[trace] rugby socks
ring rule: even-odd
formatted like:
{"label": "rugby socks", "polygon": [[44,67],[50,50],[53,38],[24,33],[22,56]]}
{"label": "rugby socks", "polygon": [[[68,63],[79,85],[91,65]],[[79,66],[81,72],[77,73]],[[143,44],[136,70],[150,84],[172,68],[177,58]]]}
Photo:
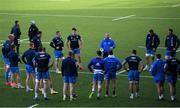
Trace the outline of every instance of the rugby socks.
{"label": "rugby socks", "polygon": [[5,72],[5,76],[6,82],[9,82],[9,72]]}

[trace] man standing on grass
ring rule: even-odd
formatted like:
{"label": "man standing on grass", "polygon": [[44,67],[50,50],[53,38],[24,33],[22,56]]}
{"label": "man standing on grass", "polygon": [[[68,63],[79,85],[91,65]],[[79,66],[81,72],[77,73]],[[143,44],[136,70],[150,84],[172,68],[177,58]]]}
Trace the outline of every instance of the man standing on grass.
{"label": "man standing on grass", "polygon": [[40,31],[38,31],[37,35],[32,38],[31,41],[33,44],[34,42],[35,51],[38,52],[38,48],[41,46],[42,46],[41,38],[42,36],[42,32]]}
{"label": "man standing on grass", "polygon": [[[136,55],[137,54],[136,50],[132,50],[132,54],[124,60],[122,64],[125,70],[129,71],[128,72],[129,88],[131,94],[130,95],[130,99],[134,99],[133,85],[134,87],[134,84],[136,88],[135,97],[139,97],[139,88],[140,72],[142,72],[143,71],[144,65],[141,58]],[[124,65],[128,64],[128,68],[126,68],[126,66]]]}
{"label": "man standing on grass", "polygon": [[100,45],[100,49],[103,53],[103,58],[109,57],[108,56],[108,52],[111,50],[115,49],[116,46],[115,42],[111,39],[109,33],[105,33],[105,37],[102,41]]}
{"label": "man standing on grass", "polygon": [[175,56],[174,52],[171,52],[171,56],[169,58],[166,62],[165,66],[164,66],[167,76],[167,80],[169,84],[171,99],[171,101],[174,102],[176,101],[176,85],[178,73],[178,66],[180,66],[180,61],[179,60],[175,58]]}
{"label": "man standing on grass", "polygon": [[157,58],[152,64],[150,70],[151,75],[153,76],[156,84],[158,96],[158,99],[159,101],[164,100],[164,87],[165,77],[165,73],[164,69],[165,61],[164,62],[161,58],[161,54],[157,54],[156,57]]}
{"label": "man standing on grass", "polygon": [[21,33],[19,22],[17,19],[15,22],[15,24],[12,28],[10,34],[13,34],[14,36],[14,44],[16,47],[17,54],[19,55],[20,39]]}
{"label": "man standing on grass", "polygon": [[165,59],[167,59],[171,56],[171,52],[172,52],[175,54],[174,57],[176,55],[176,51],[179,47],[180,43],[180,41],[176,35],[174,34],[172,29],[169,29],[169,33],[166,37],[165,44],[166,50]]}
{"label": "man standing on grass", "polygon": [[[14,89],[14,87],[17,88],[25,88],[21,85],[20,80],[20,71],[18,66],[18,62],[22,62],[21,61],[19,58],[19,56],[15,51],[16,46],[15,45],[11,45],[11,50],[8,55],[10,64],[11,79],[11,85]],[[14,75],[16,78],[16,82],[14,82]]]}
{"label": "man standing on grass", "polygon": [[29,44],[30,48],[24,52],[22,56],[22,60],[25,64],[26,74],[26,92],[30,92],[34,90],[29,87],[29,82],[31,76],[33,80],[34,85],[35,83],[34,84],[35,80],[35,72],[33,62],[33,60],[36,54],[34,47],[34,44],[32,43]]}
{"label": "man standing on grass", "polygon": [[37,54],[36,55],[34,59],[34,64],[37,68],[36,76],[35,85],[35,95],[34,100],[37,100],[38,98],[38,91],[40,80],[44,81],[43,82],[43,90],[44,100],[47,100],[47,94],[48,80],[50,76],[49,75],[49,68],[53,65],[53,61],[51,59],[50,55],[47,53],[46,52],[44,47],[40,46],[39,49],[39,53]]}
{"label": "man standing on grass", "polygon": [[156,35],[152,29],[148,31],[150,32],[149,33],[146,38],[146,65],[144,69],[144,70],[148,71],[149,69],[149,65],[151,65],[151,64],[154,60],[154,58],[156,50],[160,43],[160,40],[157,34]]}
{"label": "man standing on grass", "polygon": [[54,48],[55,63],[56,73],[61,73],[59,66],[60,64],[59,65],[60,59],[63,60],[64,59],[63,52],[62,52],[64,47],[64,43],[61,36],[61,32],[59,31],[57,31],[56,34],[57,35],[53,38],[51,43],[50,44],[51,47]]}
{"label": "man standing on grass", "polygon": [[78,74],[78,69],[79,65],[77,61],[74,58],[74,53],[70,51],[68,54],[68,57],[63,60],[62,62],[61,71],[62,69],[63,82],[64,80],[63,89],[63,100],[65,101],[67,98],[67,94],[66,94],[68,90],[67,90],[69,87],[70,95],[70,101],[72,101],[76,99],[74,96],[75,86],[76,81]]}
{"label": "man standing on grass", "polygon": [[[97,85],[98,90],[96,91],[98,91],[97,95],[97,99],[100,100],[101,91],[102,89],[102,85],[104,78],[104,71],[103,73],[104,69],[104,62],[102,58],[101,59],[102,53],[101,51],[97,51],[97,57],[92,59],[88,65],[88,67],[89,71],[93,73],[94,74],[93,76],[93,80],[92,91],[89,96],[89,99],[91,99],[95,91]],[[92,68],[93,65],[93,70]]]}
{"label": "man standing on grass", "polygon": [[77,29],[76,28],[72,28],[72,34],[70,34],[67,38],[67,46],[70,51],[71,51],[75,54],[75,58],[77,59],[80,64],[81,62],[80,49],[82,48],[83,42],[80,35],[78,34],[77,33]]}
{"label": "man standing on grass", "polygon": [[37,25],[36,27],[35,21],[31,21],[31,24],[28,31],[29,41],[30,41],[38,34],[38,30],[39,32]]}
{"label": "man standing on grass", "polygon": [[2,57],[4,64],[5,77],[6,83],[5,81],[5,85],[10,86],[9,77],[10,72],[9,74],[10,71],[10,64],[8,55],[11,50],[11,47],[14,43],[14,36],[15,35],[11,34],[8,36],[8,40],[5,41],[2,46]]}
{"label": "man standing on grass", "polygon": [[108,97],[109,95],[110,80],[111,82],[112,80],[112,88],[113,88],[112,92],[114,93],[112,93],[113,95],[111,96],[115,97],[116,95],[116,72],[121,69],[122,66],[120,60],[113,55],[113,51],[111,49],[109,52],[108,58],[107,56],[104,60],[105,74],[105,81],[106,81],[105,85],[106,89],[106,93],[105,96]]}

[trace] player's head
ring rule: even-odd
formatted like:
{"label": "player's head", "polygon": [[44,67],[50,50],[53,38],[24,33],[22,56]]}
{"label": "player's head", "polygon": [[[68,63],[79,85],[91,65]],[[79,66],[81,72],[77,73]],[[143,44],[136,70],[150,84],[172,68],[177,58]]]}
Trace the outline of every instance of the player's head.
{"label": "player's head", "polygon": [[96,51],[97,55],[97,56],[101,57],[102,55],[102,53],[100,50]]}
{"label": "player's head", "polygon": [[14,51],[15,51],[16,46],[14,44],[10,46],[10,49]]}
{"label": "player's head", "polygon": [[31,22],[31,25],[35,25],[35,21],[33,19]]}
{"label": "player's head", "polygon": [[69,51],[68,54],[69,57],[74,58],[74,53],[71,51]]}
{"label": "player's head", "polygon": [[137,53],[137,52],[134,48],[132,51],[132,54],[136,55]]}
{"label": "player's head", "polygon": [[17,20],[15,20],[15,25],[19,25],[19,21]]}
{"label": "player's head", "polygon": [[38,48],[39,53],[40,52],[45,52],[46,51],[45,47],[41,46]]}
{"label": "player's head", "polygon": [[56,31],[56,36],[59,37],[61,36],[61,32],[60,31]]}
{"label": "player's head", "polygon": [[161,54],[156,54],[156,58],[159,59],[161,59]]}
{"label": "player's head", "polygon": [[152,29],[151,30],[150,28],[149,33],[151,36],[154,34],[154,30]]}
{"label": "player's head", "polygon": [[110,55],[113,55],[113,50],[111,50],[107,53]]}
{"label": "player's head", "polygon": [[105,39],[109,39],[110,37],[109,33],[107,31],[105,34]]}
{"label": "player's head", "polygon": [[72,28],[72,35],[76,35],[77,33],[77,29],[76,28]]}
{"label": "player's head", "polygon": [[10,41],[14,41],[14,34],[9,34],[8,38],[9,38]]}
{"label": "player's head", "polygon": [[170,29],[168,30],[169,34],[173,34],[173,29]]}
{"label": "player's head", "polygon": [[32,49],[34,49],[34,43],[32,42],[30,42],[29,47]]}
{"label": "player's head", "polygon": [[40,37],[42,36],[42,31],[38,31],[37,36]]}

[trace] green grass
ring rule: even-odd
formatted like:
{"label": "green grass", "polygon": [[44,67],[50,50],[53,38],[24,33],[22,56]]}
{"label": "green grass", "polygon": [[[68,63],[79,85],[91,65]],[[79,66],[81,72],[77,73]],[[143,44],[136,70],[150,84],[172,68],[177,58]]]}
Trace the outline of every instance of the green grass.
{"label": "green grass", "polygon": [[[95,53],[103,37],[105,32],[109,32],[117,44],[117,48],[115,50],[115,55],[122,60],[129,55],[132,48],[137,49],[140,56],[144,58],[145,49],[138,48],[137,46],[144,46],[146,35],[149,29],[154,29],[160,37],[161,41],[160,46],[164,47],[164,41],[168,28],[173,28],[178,37],[180,34],[180,14],[177,13],[180,11],[180,6],[176,7],[171,7],[180,3],[180,0],[58,0],[0,0],[0,40],[5,40],[15,20],[18,19],[20,23],[22,34],[21,40],[27,38],[27,31],[31,20],[35,20],[38,26],[43,32],[42,40],[47,42],[51,40],[54,35],[55,31],[59,30],[62,31],[63,39],[64,41],[70,33],[72,27],[77,27],[79,32],[83,39],[84,45],[81,51],[82,56],[83,66],[86,66],[88,61],[95,56]],[[52,72],[52,76],[54,88],[60,92],[58,95],[49,96],[50,100],[47,102],[41,101],[43,100],[38,101],[39,107],[62,106],[74,106],[78,107],[99,106],[105,107],[106,106],[116,107],[123,106],[172,106],[180,106],[179,101],[173,105],[169,99],[169,92],[166,81],[166,101],[162,102],[156,102],[156,89],[152,78],[141,78],[140,98],[133,100],[129,100],[128,84],[127,77],[122,76],[118,76],[117,93],[118,97],[114,98],[108,98],[102,97],[101,101],[97,101],[95,98],[91,100],[87,99],[91,89],[91,85],[92,75],[86,74],[80,74],[78,80],[76,88],[77,93],[79,96],[77,101],[71,102],[67,101],[63,103],[62,98],[62,86],[63,82],[61,76]],[[4,73],[1,69],[0,78],[0,106],[10,106],[19,107],[17,106],[27,107],[36,103],[32,100],[34,93],[26,93],[25,90],[12,89],[4,85]],[[112,19],[130,15],[136,15],[136,16],[128,19],[120,20],[112,22]],[[176,19],[139,19],[139,17],[168,18],[178,18]],[[21,53],[27,50],[28,44],[22,43],[21,46]],[[53,49],[46,44],[43,45],[47,47],[47,52],[53,56]],[[180,101],[180,94],[179,90],[180,86],[179,81],[177,84],[177,97]],[[22,82],[24,85],[25,79],[25,72],[21,70],[22,76]],[[161,53],[164,57],[165,49],[158,49],[157,53]],[[0,67],[4,66],[1,58]],[[142,75],[150,75],[146,72],[143,72]],[[177,58],[180,58],[180,53],[177,53]],[[83,17],[76,17],[72,15],[78,15]],[[67,54],[67,48],[63,53]],[[22,64],[20,67],[25,68]],[[103,88],[103,96],[104,94],[104,86]],[[7,13],[9,14],[2,14]]]}

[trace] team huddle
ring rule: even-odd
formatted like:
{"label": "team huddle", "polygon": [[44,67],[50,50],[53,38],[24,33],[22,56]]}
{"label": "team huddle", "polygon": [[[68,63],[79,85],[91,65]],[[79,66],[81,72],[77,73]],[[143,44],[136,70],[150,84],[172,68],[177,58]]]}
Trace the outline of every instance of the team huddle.
{"label": "team huddle", "polygon": [[[50,89],[51,94],[57,94],[58,92],[54,90],[52,85],[52,81],[49,70],[54,65],[57,73],[62,74],[64,83],[63,88],[63,100],[67,100],[67,97],[69,97],[71,101],[76,99],[77,95],[75,92],[75,86],[78,76],[78,70],[85,70],[81,63],[81,58],[80,51],[83,45],[82,37],[77,33],[77,28],[72,28],[72,32],[67,38],[66,45],[68,49],[68,56],[65,58],[63,53],[64,49],[64,42],[62,39],[60,31],[56,31],[55,37],[52,40],[49,45],[54,49],[54,54],[55,60],[52,60],[50,55],[46,51],[46,49],[43,45],[41,40],[42,36],[42,31],[39,30],[34,21],[32,21],[28,31],[29,41],[29,48],[21,55],[19,50],[20,48],[20,40],[21,32],[20,28],[19,21],[15,21],[15,24],[12,28],[7,40],[3,43],[2,52],[2,57],[4,62],[5,80],[5,84],[13,88],[26,88],[26,91],[29,92],[33,91],[33,89],[29,86],[30,78],[32,78],[34,84],[34,100],[38,100],[38,92],[41,91],[44,97],[44,100],[47,100],[47,89]],[[140,75],[142,71],[148,71],[154,78],[156,86],[157,86],[158,100],[164,100],[164,85],[166,78],[169,84],[171,99],[173,103],[176,99],[176,83],[179,72],[180,75],[180,61],[176,57],[176,52],[179,47],[180,43],[178,37],[174,34],[172,29],[170,29],[165,41],[166,52],[165,55],[165,60],[162,59],[161,54],[156,54],[156,50],[158,49],[160,42],[158,35],[151,29],[148,34],[146,40],[146,65],[142,60],[137,54],[137,52],[134,48],[131,53],[125,60],[121,62],[118,58],[114,56],[113,51],[116,47],[116,43],[111,39],[109,33],[105,33],[105,36],[96,52],[97,56],[90,60],[87,67],[89,71],[93,73],[92,88],[91,92],[89,95],[89,100],[93,97],[97,87],[97,99],[100,100],[101,99],[102,85],[105,79],[105,97],[110,96],[110,83],[112,83],[112,96],[116,98],[116,75],[118,71],[127,71],[128,73],[129,88],[130,94],[130,99],[134,99],[135,97],[139,97],[139,87]],[[26,72],[26,87],[22,86],[21,81],[21,76],[19,67],[19,63],[24,63]]]}

